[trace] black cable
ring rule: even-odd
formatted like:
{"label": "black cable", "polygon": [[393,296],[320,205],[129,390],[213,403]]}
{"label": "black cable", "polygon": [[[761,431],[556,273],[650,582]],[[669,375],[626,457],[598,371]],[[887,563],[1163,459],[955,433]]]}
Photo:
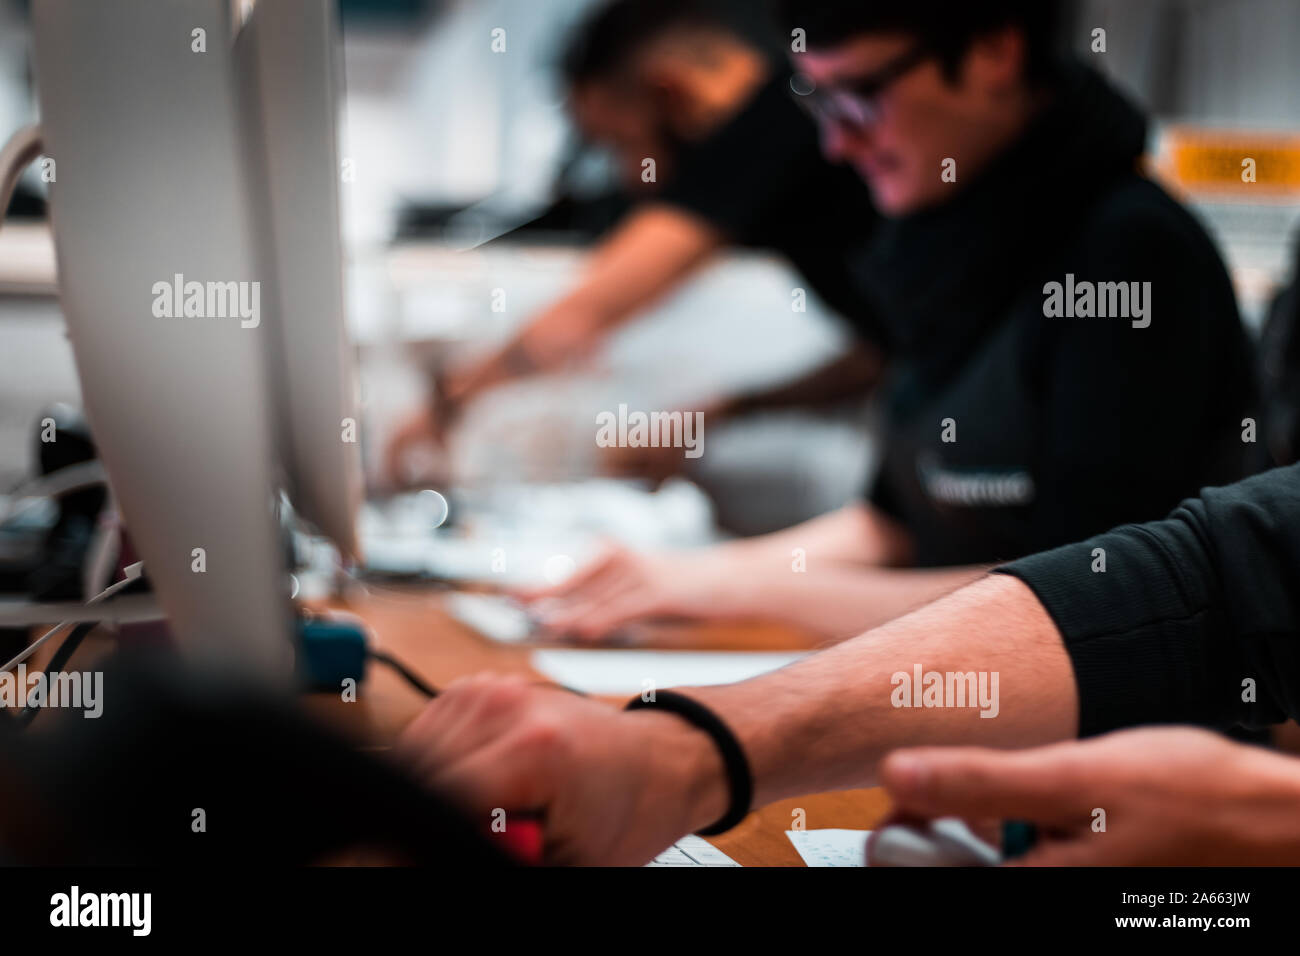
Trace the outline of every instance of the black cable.
{"label": "black cable", "polygon": [[[94,630],[98,623],[93,621],[78,624],[56,651],[43,673],[47,684],[49,675],[60,673],[68,661],[87,635]],[[17,727],[22,728],[28,726],[42,707],[29,704],[16,717]]]}
{"label": "black cable", "polygon": [[434,698],[438,696],[439,691],[427,683],[396,658],[385,652],[371,649],[367,654],[371,659],[386,664],[393,669],[417,690],[429,698]]}

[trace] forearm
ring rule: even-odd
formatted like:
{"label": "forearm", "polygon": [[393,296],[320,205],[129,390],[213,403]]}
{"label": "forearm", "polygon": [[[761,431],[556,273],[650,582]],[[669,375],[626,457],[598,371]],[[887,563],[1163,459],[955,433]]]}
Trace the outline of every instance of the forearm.
{"label": "forearm", "polygon": [[[1029,589],[1018,581],[1004,576],[986,578],[918,611],[774,673],[737,684],[692,689],[688,692],[714,711],[736,732],[755,775],[756,807],[789,796],[872,784],[878,761],[892,749],[905,745],[937,742],[1020,748],[1070,738],[1076,734],[1077,702],[1070,662],[1055,626]],[[975,706],[895,706],[898,673],[911,678],[918,664],[923,672],[985,674],[988,688],[997,674],[996,711]]]}
{"label": "forearm", "polygon": [[1300,805],[1300,760],[1293,756],[1280,754],[1262,747],[1242,747],[1236,755],[1239,764],[1229,778],[1235,781],[1250,780],[1250,795],[1234,823],[1221,831],[1235,844],[1245,843],[1244,852],[1234,853],[1231,861],[1251,865],[1300,866],[1300,827],[1296,821],[1295,807]]}
{"label": "forearm", "polygon": [[791,568],[796,562],[810,568],[824,568],[836,562],[876,566],[902,565],[910,561],[911,541],[905,529],[868,504],[856,502],[785,530],[727,543],[719,547],[720,552],[736,562],[738,567],[763,569],[779,567]]}
{"label": "forearm", "polygon": [[705,222],[668,207],[646,206],[628,215],[591,255],[581,279],[563,296],[527,321],[501,348],[469,371],[456,390],[456,399],[464,401],[485,390],[505,382],[550,369],[589,352],[605,336],[666,293],[721,246],[723,237]]}
{"label": "forearm", "polygon": [[724,402],[721,409],[722,414],[731,417],[772,409],[817,407],[851,398],[861,397],[869,391],[878,379],[882,365],[882,358],[878,352],[858,343],[836,359],[793,381],[771,388],[739,395]]}
{"label": "forearm", "polygon": [[801,629],[836,640],[843,640],[902,616],[983,577],[989,569],[985,567],[966,567],[931,569],[884,569],[838,564],[794,571],[787,560],[783,566],[751,579],[752,607],[756,617],[791,624]]}
{"label": "forearm", "polygon": [[529,377],[566,363],[590,352],[607,332],[616,325],[617,313],[608,302],[603,301],[599,284],[593,288],[586,280],[530,318],[502,344],[458,373],[451,397],[463,404],[485,392],[509,382]]}
{"label": "forearm", "polygon": [[615,326],[640,309],[652,304],[703,263],[724,243],[724,237],[706,222],[674,208],[650,204],[633,211],[600,246],[589,261],[581,285],[572,293],[572,303],[594,315],[604,329]]}

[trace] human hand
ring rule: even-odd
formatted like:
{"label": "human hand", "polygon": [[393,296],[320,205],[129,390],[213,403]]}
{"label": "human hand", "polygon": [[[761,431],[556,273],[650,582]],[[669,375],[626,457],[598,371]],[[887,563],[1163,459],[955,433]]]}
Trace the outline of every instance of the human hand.
{"label": "human hand", "polygon": [[426,406],[416,410],[400,421],[388,437],[384,450],[383,469],[383,480],[391,488],[400,489],[423,483],[432,476],[425,474],[431,470],[420,464],[417,458],[422,450],[428,458],[445,451],[447,431],[459,413],[459,408],[440,401],[435,412],[434,408]]}
{"label": "human hand", "polygon": [[504,810],[507,829],[513,813],[541,818],[545,862],[555,864],[637,865],[648,861],[683,835],[710,825],[725,812],[729,796],[721,759],[711,739],[675,715],[645,711],[625,712],[550,685],[537,685],[524,676],[485,674],[454,681],[409,725],[398,743],[398,753],[423,780],[490,826],[494,812]]}
{"label": "human hand", "polygon": [[1089,740],[1018,751],[971,748],[919,748],[897,751],[882,761],[881,778],[901,817],[924,818],[958,816],[970,822],[1016,819],[1038,825],[1038,845],[1018,865],[1111,866],[1140,865],[1295,865],[1300,859],[1300,761],[1197,729],[1162,728],[1122,731]]}
{"label": "human hand", "polygon": [[754,579],[732,552],[716,548],[687,552],[643,554],[616,545],[561,583],[550,587],[518,592],[517,597],[533,606],[544,628],[555,633],[589,641],[599,640],[626,624],[653,617],[673,617],[703,619],[743,617],[750,608],[749,589]]}

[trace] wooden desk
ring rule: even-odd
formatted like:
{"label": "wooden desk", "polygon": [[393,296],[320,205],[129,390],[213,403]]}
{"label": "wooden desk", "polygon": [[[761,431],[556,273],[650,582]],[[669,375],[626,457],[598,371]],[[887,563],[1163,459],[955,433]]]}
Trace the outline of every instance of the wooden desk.
{"label": "wooden desk", "polygon": [[[432,685],[441,687],[457,677],[485,670],[535,674],[528,662],[532,646],[505,645],[488,641],[452,619],[443,611],[439,592],[413,589],[371,589],[368,593],[331,606],[357,614],[372,628],[375,646],[390,652]],[[805,828],[872,828],[888,812],[887,798],[878,789],[812,795],[781,801],[755,811],[737,828],[710,841],[744,866],[799,866],[803,863],[785,835],[797,808],[803,809]],[[388,667],[372,664],[358,702],[345,704],[336,694],[312,695],[311,708],[328,722],[374,746],[388,746],[423,706],[426,700]],[[685,625],[654,628],[637,647],[660,649],[785,650],[812,648],[817,643],[787,629],[768,625]]]}

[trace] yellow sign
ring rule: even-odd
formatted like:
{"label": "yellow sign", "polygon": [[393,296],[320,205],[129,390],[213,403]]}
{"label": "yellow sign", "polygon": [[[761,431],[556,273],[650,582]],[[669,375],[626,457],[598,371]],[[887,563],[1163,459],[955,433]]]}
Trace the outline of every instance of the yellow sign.
{"label": "yellow sign", "polygon": [[1177,127],[1166,132],[1163,154],[1162,171],[1176,186],[1189,191],[1257,191],[1261,193],[1300,193],[1300,135],[1217,130]]}

